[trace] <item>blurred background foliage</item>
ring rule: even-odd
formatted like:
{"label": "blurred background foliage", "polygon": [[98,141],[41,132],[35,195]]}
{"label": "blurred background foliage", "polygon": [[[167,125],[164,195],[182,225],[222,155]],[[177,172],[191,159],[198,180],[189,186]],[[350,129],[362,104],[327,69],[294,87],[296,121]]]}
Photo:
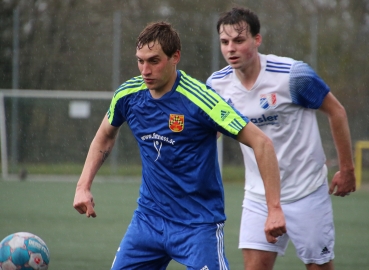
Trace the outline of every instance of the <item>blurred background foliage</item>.
{"label": "blurred background foliage", "polygon": [[[331,88],[331,90],[346,108],[349,117],[353,143],[358,140],[367,140],[369,136],[369,93],[368,52],[369,30],[369,0],[246,0],[242,1],[180,0],[114,0],[0,0],[0,89],[12,89],[13,33],[14,10],[19,9],[19,89],[111,91],[117,86],[112,82],[113,66],[114,15],[118,10],[121,15],[120,27],[121,35],[119,59],[119,77],[120,83],[139,74],[135,57],[135,39],[146,24],[153,21],[163,20],[171,22],[180,34],[183,46],[182,57],[179,67],[191,75],[203,81],[216,69],[220,69],[226,64],[216,46],[215,22],[220,13],[229,9],[233,6],[249,7],[257,13],[260,19],[263,42],[260,53],[288,56],[309,63]],[[329,160],[334,164],[335,152],[327,122],[324,116],[318,113],[324,146]],[[226,163],[242,164],[238,145],[229,139],[225,139],[224,159]],[[19,117],[28,117],[27,123],[42,131],[42,126],[49,123],[40,124],[41,111],[37,118],[26,115]],[[92,138],[88,137],[83,148],[85,152]],[[33,111],[37,115],[38,102],[34,102]],[[127,146],[136,148],[135,143],[131,143]],[[54,130],[54,137],[58,135],[58,130]],[[75,135],[77,141],[81,131]],[[19,155],[20,162],[24,155]],[[130,153],[136,151],[128,149]]]}

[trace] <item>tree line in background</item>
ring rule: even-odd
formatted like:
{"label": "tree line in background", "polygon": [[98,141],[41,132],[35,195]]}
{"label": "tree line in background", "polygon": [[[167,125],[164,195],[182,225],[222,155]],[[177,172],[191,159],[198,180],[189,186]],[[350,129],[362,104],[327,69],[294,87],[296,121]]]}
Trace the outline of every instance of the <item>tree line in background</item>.
{"label": "tree line in background", "polygon": [[[179,32],[182,40],[182,57],[179,68],[204,82],[215,69],[226,65],[218,50],[214,50],[216,40],[215,29],[215,21],[219,14],[235,5],[249,7],[257,13],[260,19],[263,42],[259,52],[291,57],[309,63],[326,82],[346,108],[349,116],[353,140],[366,140],[369,136],[369,112],[367,108],[369,101],[368,51],[369,31],[369,0],[263,0],[225,1],[203,0],[164,0],[160,1],[142,0],[109,1],[103,0],[0,0],[0,89],[12,89],[12,79],[14,32],[13,28],[15,10],[19,10],[19,89],[112,91],[114,87],[112,80],[113,68],[114,13],[120,12],[120,29],[121,33],[119,59],[119,80],[122,82],[138,74],[135,56],[135,39],[146,24],[153,21],[163,20],[171,22]],[[331,141],[327,123],[321,120],[323,141]],[[327,143],[328,154],[335,154],[333,148]],[[38,119],[29,119],[28,125]],[[232,155],[226,152],[230,159]]]}

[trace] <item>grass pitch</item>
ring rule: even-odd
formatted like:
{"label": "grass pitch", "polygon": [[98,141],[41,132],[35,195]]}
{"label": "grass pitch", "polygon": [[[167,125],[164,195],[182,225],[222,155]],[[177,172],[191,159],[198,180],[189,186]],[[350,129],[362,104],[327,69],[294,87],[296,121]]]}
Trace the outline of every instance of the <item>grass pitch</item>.
{"label": "grass pitch", "polygon": [[[63,181],[43,181],[39,180],[19,181],[0,181],[0,240],[12,233],[20,231],[28,231],[36,234],[44,240],[50,249],[51,260],[49,269],[56,270],[72,269],[85,270],[94,270],[109,269],[120,241],[130,221],[133,212],[136,207],[139,185],[139,181],[119,181],[103,180],[94,182],[92,191],[95,199],[97,218],[87,218],[73,209],[72,205],[77,177]],[[335,268],[339,270],[354,269],[367,269],[369,262],[369,235],[368,231],[369,217],[369,191],[364,188],[345,198],[332,197],[333,203],[336,229]],[[225,238],[226,254],[232,269],[243,269],[241,251],[237,249],[238,235],[243,194],[243,182],[225,183],[226,207],[227,219],[225,229]],[[290,243],[285,256],[277,258],[276,270],[297,269],[306,269],[296,257],[293,245]],[[186,268],[175,262],[171,262],[168,268],[174,270]]]}

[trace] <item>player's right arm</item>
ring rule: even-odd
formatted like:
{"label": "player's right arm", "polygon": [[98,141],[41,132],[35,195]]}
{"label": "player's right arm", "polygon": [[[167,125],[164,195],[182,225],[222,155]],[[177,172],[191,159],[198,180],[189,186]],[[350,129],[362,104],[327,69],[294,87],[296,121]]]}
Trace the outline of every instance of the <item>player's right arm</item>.
{"label": "player's right arm", "polygon": [[91,192],[91,188],[93,180],[97,173],[99,169],[106,159],[110,153],[114,145],[119,129],[118,127],[115,127],[110,124],[107,116],[105,116],[90,146],[84,166],[81,175],[77,184],[73,205],[76,210],[81,214],[86,214],[87,217],[96,217],[96,214],[94,210],[94,202],[93,197]]}

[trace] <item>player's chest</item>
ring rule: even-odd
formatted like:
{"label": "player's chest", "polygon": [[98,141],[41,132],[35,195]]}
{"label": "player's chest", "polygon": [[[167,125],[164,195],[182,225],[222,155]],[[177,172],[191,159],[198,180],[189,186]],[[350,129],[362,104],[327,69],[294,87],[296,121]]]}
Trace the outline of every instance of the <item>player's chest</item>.
{"label": "player's chest", "polygon": [[134,104],[130,108],[127,114],[127,123],[137,132],[161,131],[161,133],[169,134],[176,133],[185,133],[190,129],[200,125],[189,109],[185,104],[182,104],[180,100],[176,99],[172,100],[167,100],[167,102],[160,102],[150,101]]}
{"label": "player's chest", "polygon": [[237,89],[234,91],[230,91],[223,96],[227,102],[232,105],[244,115],[248,117],[250,121],[259,126],[270,125],[280,125],[284,118],[294,106],[292,103],[288,87],[284,88],[278,87],[262,87],[264,88],[253,89],[251,92],[244,89]]}

